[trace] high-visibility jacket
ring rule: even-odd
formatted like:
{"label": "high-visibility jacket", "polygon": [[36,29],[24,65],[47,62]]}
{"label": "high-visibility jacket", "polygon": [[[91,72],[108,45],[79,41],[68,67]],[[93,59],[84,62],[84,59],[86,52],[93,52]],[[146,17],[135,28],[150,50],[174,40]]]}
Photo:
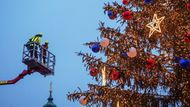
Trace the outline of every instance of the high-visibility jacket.
{"label": "high-visibility jacket", "polygon": [[36,42],[34,43],[40,44],[41,40],[41,37],[35,36],[34,35],[31,39],[31,42]]}

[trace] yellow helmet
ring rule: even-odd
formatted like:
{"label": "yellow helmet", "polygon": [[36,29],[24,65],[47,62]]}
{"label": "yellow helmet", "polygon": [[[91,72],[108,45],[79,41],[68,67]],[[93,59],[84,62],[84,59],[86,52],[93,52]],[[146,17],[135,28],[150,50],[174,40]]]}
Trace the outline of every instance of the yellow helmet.
{"label": "yellow helmet", "polygon": [[45,42],[47,45],[49,43],[47,39]]}
{"label": "yellow helmet", "polygon": [[41,32],[37,34],[37,35],[35,36],[42,37],[42,32]]}

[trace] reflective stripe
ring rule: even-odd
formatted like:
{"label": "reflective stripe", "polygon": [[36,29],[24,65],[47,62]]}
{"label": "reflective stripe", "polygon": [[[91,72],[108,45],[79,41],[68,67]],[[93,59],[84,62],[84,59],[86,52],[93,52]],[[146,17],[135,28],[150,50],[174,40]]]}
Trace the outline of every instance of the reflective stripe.
{"label": "reflective stripe", "polygon": [[40,43],[40,37],[38,37],[34,36],[31,41],[34,42]]}
{"label": "reflective stripe", "polygon": [[34,40],[36,37],[35,36],[31,38],[31,41],[34,42]]}
{"label": "reflective stripe", "polygon": [[[34,43],[40,44],[40,39],[42,38],[35,36],[34,35],[31,39],[31,42],[36,42]],[[33,46],[35,44],[31,43],[30,46]]]}
{"label": "reflective stripe", "polygon": [[38,42],[36,41],[40,38],[38,37],[33,37],[32,40],[32,42]]}

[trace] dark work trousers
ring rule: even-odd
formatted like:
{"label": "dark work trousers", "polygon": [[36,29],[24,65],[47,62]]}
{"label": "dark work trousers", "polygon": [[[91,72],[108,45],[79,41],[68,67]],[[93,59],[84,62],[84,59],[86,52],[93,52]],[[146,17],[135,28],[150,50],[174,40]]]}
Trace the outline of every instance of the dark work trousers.
{"label": "dark work trousers", "polygon": [[43,54],[43,63],[46,64],[46,55],[44,56]]}
{"label": "dark work trousers", "polygon": [[33,47],[35,46],[30,46],[30,56],[32,59],[34,55],[34,58],[38,58],[38,53],[37,55],[38,47],[37,46]]}
{"label": "dark work trousers", "polygon": [[42,56],[43,60],[43,63],[46,64],[46,61],[47,57],[46,59],[47,55],[47,50],[46,49],[42,49],[42,53],[43,57]]}
{"label": "dark work trousers", "polygon": [[41,53],[41,57],[39,58],[42,58],[42,61],[45,65],[47,62],[47,54],[48,44],[43,44],[40,50],[41,50],[40,55]]}
{"label": "dark work trousers", "polygon": [[46,60],[47,58],[46,53],[47,55],[47,51],[42,45],[42,48],[40,50],[40,61],[42,61],[42,63],[46,64]]}

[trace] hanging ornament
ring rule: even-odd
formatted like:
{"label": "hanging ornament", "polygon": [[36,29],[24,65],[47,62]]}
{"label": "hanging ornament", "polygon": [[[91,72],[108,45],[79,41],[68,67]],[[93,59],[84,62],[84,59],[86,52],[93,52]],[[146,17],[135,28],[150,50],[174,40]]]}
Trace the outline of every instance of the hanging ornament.
{"label": "hanging ornament", "polygon": [[110,76],[112,80],[118,80],[120,75],[118,71],[113,70]]}
{"label": "hanging ornament", "polygon": [[190,43],[190,32],[188,32],[185,36],[185,42]]}
{"label": "hanging ornament", "polygon": [[136,53],[136,48],[132,47],[129,49],[129,52]]}
{"label": "hanging ornament", "polygon": [[87,104],[87,98],[84,97],[86,96],[81,96],[79,100],[80,104],[84,106],[88,105]]}
{"label": "hanging ornament", "polygon": [[147,4],[152,3],[154,1],[152,0],[144,0],[144,3]]}
{"label": "hanging ornament", "polygon": [[100,43],[101,46],[105,48],[106,47],[109,45],[109,39],[105,38],[104,37]]}
{"label": "hanging ornament", "polygon": [[150,38],[155,31],[156,31],[160,33],[161,33],[160,23],[164,20],[165,16],[162,17],[158,19],[157,16],[157,14],[154,14],[152,22],[149,23],[145,26],[149,28],[150,28],[149,36]]}
{"label": "hanging ornament", "polygon": [[129,0],[124,0],[121,2],[125,5],[128,5],[129,4]]}
{"label": "hanging ornament", "polygon": [[107,14],[110,19],[113,20],[117,17],[117,14],[114,12],[109,10]]}
{"label": "hanging ornament", "polygon": [[121,55],[121,57],[126,58],[128,57],[128,54],[126,52],[122,52]]}
{"label": "hanging ornament", "polygon": [[156,62],[155,60],[151,59],[147,59],[146,62],[146,67],[149,69],[151,69],[155,66]]}
{"label": "hanging ornament", "polygon": [[189,69],[190,67],[190,60],[188,60],[181,58],[179,61],[180,66],[185,69]]}
{"label": "hanging ornament", "polygon": [[97,76],[98,72],[99,71],[95,68],[91,68],[90,71],[90,75],[94,77],[95,76]]}
{"label": "hanging ornament", "polygon": [[132,47],[129,49],[129,53],[128,51],[127,55],[132,58],[136,56],[137,54],[136,48]]}
{"label": "hanging ornament", "polygon": [[128,20],[132,19],[132,12],[130,11],[126,11],[122,13],[122,17],[124,20]]}
{"label": "hanging ornament", "polygon": [[187,10],[190,11],[190,3],[188,3],[187,6]]}
{"label": "hanging ornament", "polygon": [[97,53],[98,51],[99,53],[100,47],[99,43],[94,43],[91,48],[93,52]]}

